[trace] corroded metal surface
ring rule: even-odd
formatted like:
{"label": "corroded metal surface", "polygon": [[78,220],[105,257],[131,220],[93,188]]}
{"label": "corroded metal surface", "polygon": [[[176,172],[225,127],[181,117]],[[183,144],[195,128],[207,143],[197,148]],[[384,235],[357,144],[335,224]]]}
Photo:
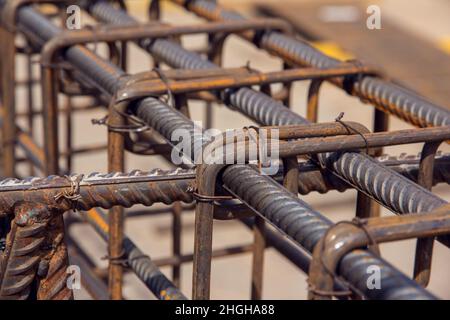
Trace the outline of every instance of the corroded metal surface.
{"label": "corroded metal surface", "polygon": [[0,276],[1,277],[0,288],[0,295],[2,299],[26,299],[29,297],[32,285],[41,266],[40,262],[41,254],[41,248],[46,239],[45,235],[45,231],[50,219],[49,210],[43,205],[39,205],[28,203],[23,203],[15,208],[15,217],[11,224],[11,228],[7,236],[6,247],[2,256]]}
{"label": "corroded metal surface", "polygon": [[[193,0],[172,0],[186,9],[215,22],[201,25],[173,26],[157,21],[139,23],[120,6],[115,6],[107,1],[50,1],[58,11],[75,2],[102,24],[75,31],[64,30],[31,4],[39,1],[0,1],[2,20],[2,125],[3,165],[5,174],[11,178],[0,181],[0,216],[5,244],[1,251],[0,280],[0,299],[72,299],[72,292],[67,285],[69,258],[67,252],[74,252],[85,269],[94,265],[72,239],[65,241],[63,213],[72,209],[87,212],[81,214],[108,243],[108,287],[98,270],[89,270],[95,296],[122,299],[123,268],[129,267],[158,299],[187,299],[178,287],[182,262],[193,261],[193,299],[210,298],[211,261],[214,257],[252,251],[253,257],[251,298],[261,299],[263,290],[263,263],[266,245],[273,246],[311,276],[311,297],[327,296],[384,299],[435,299],[423,286],[428,283],[434,238],[449,246],[448,214],[440,215],[436,225],[436,210],[448,203],[430,190],[434,184],[450,182],[449,155],[436,153],[438,146],[450,138],[450,112],[386,80],[374,69],[357,62],[340,63],[296,39],[285,22],[272,19],[247,20],[237,13],[223,9],[215,1]],[[386,233],[406,225],[416,229],[410,236],[421,239],[417,248],[415,278],[411,279],[383,259],[378,252],[366,250],[367,242],[350,247],[339,260],[327,260],[334,271],[320,281],[324,266],[319,258],[323,253],[334,255],[332,245],[321,250],[334,223],[299,198],[297,193],[344,191],[351,188],[358,190],[356,217],[366,217],[368,227],[386,221]],[[108,174],[73,174],[60,167],[60,157],[66,157],[69,171],[75,151],[71,146],[70,102],[66,112],[68,116],[67,151],[59,151],[59,93],[70,95],[88,95],[108,110],[108,117],[94,122],[108,127]],[[163,260],[173,267],[173,281],[164,276],[154,261],[137,247],[124,233],[125,209],[137,204],[151,206],[157,203],[172,205],[173,257]],[[14,86],[20,83],[14,79],[15,57],[23,52],[40,54],[43,112],[35,112],[31,106],[26,115],[31,126],[35,115],[44,119],[44,145],[42,149],[33,141],[34,136],[15,123]],[[342,115],[333,123],[316,124],[319,92],[324,81],[328,81],[377,108],[373,133],[359,123],[342,121]],[[220,102],[262,126],[235,130],[232,141],[219,140],[226,135],[209,136],[190,118],[189,103],[194,99],[208,102],[207,118],[211,119],[211,101]],[[248,67],[223,70],[219,65],[226,38],[234,33],[284,60],[284,70],[263,73]],[[212,249],[213,219],[242,219],[254,232],[254,245],[216,251]],[[159,154],[170,161],[170,152],[182,154],[185,169],[123,172],[125,151],[143,155]],[[254,136],[260,141],[263,130],[277,130],[279,135],[267,142],[279,144],[279,171],[271,176],[263,174],[266,165],[258,153],[254,160],[249,150]],[[175,69],[162,71],[158,69],[133,75],[126,71],[126,42],[134,42],[149,53],[158,65],[162,62]],[[195,242],[192,255],[181,255],[182,203],[195,203]],[[291,83],[302,80],[313,80],[309,89],[307,119],[288,109]],[[183,48],[179,38],[188,34],[207,34],[209,41],[205,52],[210,60]],[[15,144],[24,149],[31,171],[42,170],[46,178],[16,178]],[[425,143],[422,156],[379,156],[383,147],[410,143]],[[370,265],[379,266],[382,280],[389,284],[376,292],[365,287]],[[434,127],[413,130],[387,131],[388,113],[420,127]],[[232,151],[244,151],[243,163],[196,163],[197,155],[203,160],[228,160],[224,146],[232,146]],[[190,140],[190,150],[181,150],[171,139],[182,129]],[[390,219],[378,218],[374,201],[402,216]],[[101,57],[84,45],[106,43],[109,51],[109,60]],[[13,40],[19,33],[27,39],[27,47],[17,51]],[[150,17],[160,17],[158,1],[151,1]],[[279,234],[287,236],[313,256],[313,261],[290,242]],[[272,83],[282,83],[283,91],[272,93]],[[377,238],[381,241],[403,239],[401,231],[397,237]],[[111,209],[107,218],[98,208]],[[30,71],[27,85],[32,88]],[[359,238],[363,234],[350,228]],[[270,222],[275,230],[266,227]]]}

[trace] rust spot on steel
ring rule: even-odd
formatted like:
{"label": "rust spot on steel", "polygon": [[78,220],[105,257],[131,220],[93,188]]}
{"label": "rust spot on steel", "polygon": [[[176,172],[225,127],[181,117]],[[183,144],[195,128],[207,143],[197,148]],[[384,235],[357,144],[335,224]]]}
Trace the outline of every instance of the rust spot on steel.
{"label": "rust spot on steel", "polygon": [[[222,8],[216,1],[194,0],[171,0],[184,8],[212,22],[173,26],[162,21],[160,1],[152,0],[147,11],[152,22],[141,23],[128,14],[124,2],[60,0],[0,0],[1,88],[0,124],[2,128],[2,172],[6,179],[0,181],[0,299],[64,300],[73,298],[73,291],[68,287],[70,251],[88,273],[82,284],[95,296],[123,299],[123,273],[129,269],[161,300],[187,299],[178,287],[183,263],[193,261],[193,299],[210,299],[213,259],[235,254],[252,253],[251,299],[264,298],[264,271],[265,249],[271,245],[309,275],[310,298],[355,298],[436,299],[425,287],[430,279],[434,239],[450,247],[448,203],[430,190],[435,184],[450,184],[450,155],[437,152],[441,142],[450,141],[450,112],[392,83],[374,68],[357,60],[339,62],[319,52],[305,41],[296,38],[290,25],[280,19],[246,19],[238,13]],[[155,261],[137,247],[123,231],[128,209],[136,205],[152,206],[158,202],[169,206],[159,214],[171,213],[172,255]],[[339,117],[333,123],[317,123],[322,85],[326,81],[376,108],[372,131],[359,123]],[[248,65],[236,68],[221,68],[226,40],[233,34],[282,59],[282,70],[260,72]],[[232,135],[202,136],[190,117],[193,100],[206,103],[206,129],[212,126],[214,102],[223,104],[251,119],[258,125],[234,129]],[[343,191],[354,188],[358,192],[355,221],[335,224],[297,196],[314,192]],[[125,174],[125,151],[142,156],[159,155],[172,165],[171,153],[180,151],[171,139],[178,129],[187,130],[193,148],[182,156],[191,162],[182,168],[149,171],[133,170]],[[73,114],[85,112],[97,107],[105,109],[105,118],[92,120],[92,124],[105,125],[108,137],[106,143],[73,149]],[[379,257],[377,243],[418,238],[413,280]],[[100,270],[78,243],[77,236],[64,238],[65,221],[69,230],[76,223],[88,223],[108,244],[108,270]],[[253,231],[253,243],[216,250],[212,248],[214,219],[241,221]],[[77,155],[108,150],[108,167],[101,173],[73,174],[71,169]],[[97,21],[96,25],[74,30],[60,29],[54,21],[62,22],[68,16],[64,9],[71,4],[77,4]],[[145,50],[154,62],[156,68],[132,74],[127,71],[127,48],[131,41]],[[379,266],[392,285],[375,294],[361,284],[368,265]],[[292,84],[311,80],[306,98],[307,119],[290,110]],[[195,208],[194,245],[189,254],[182,254],[181,245],[185,207]],[[382,156],[383,147],[413,143],[424,143],[421,155]],[[266,175],[264,170],[270,163],[261,155],[260,142],[279,145],[278,158],[270,160],[281,168],[277,173]],[[187,51],[182,44],[182,37],[195,34],[207,36],[208,44],[197,52]],[[405,130],[387,130],[390,114],[421,128]],[[27,92],[27,111],[17,111],[15,92],[24,86]],[[27,56],[26,79],[18,80],[15,76],[19,56]],[[32,125],[37,118],[43,119],[43,148],[35,142],[38,130]],[[41,89],[42,110],[36,110],[32,95],[35,86]],[[62,136],[58,124],[61,115],[65,116],[65,150],[60,150]],[[379,217],[375,201],[399,216]],[[38,57],[41,69],[40,80],[33,73],[31,56]],[[107,45],[108,57],[103,59],[95,52],[99,44]],[[52,4],[52,19],[39,10],[42,4]],[[159,270],[160,266],[172,266],[172,280]],[[74,105],[71,97],[88,96],[90,101]],[[64,221],[63,214],[69,210],[81,211]],[[16,48],[15,39],[20,34],[26,41]],[[17,124],[16,116],[25,117],[28,125]],[[60,94],[67,97],[67,107],[60,106]],[[236,150],[243,153],[242,162],[237,162]],[[272,84],[281,84],[282,89],[275,93]],[[24,172],[18,163],[27,163],[28,172]],[[23,151],[24,157],[18,158],[16,146]],[[234,159],[233,163],[222,164],[225,159]],[[251,152],[255,142],[257,147],[256,155]],[[111,210],[107,216],[99,208]],[[44,177],[32,177],[42,171]],[[163,63],[171,68],[158,68]],[[31,177],[22,179],[18,173]],[[151,159],[147,167],[154,168]]]}
{"label": "rust spot on steel", "polygon": [[351,222],[347,221],[343,221],[331,227],[317,244],[314,249],[313,258],[310,268],[309,276],[310,292],[310,299],[330,299],[333,295],[333,279],[337,273],[337,268],[341,259],[353,250],[369,246],[379,254],[378,243],[389,242],[413,238],[425,238],[431,235],[435,236],[448,233],[450,229],[450,205],[445,205],[437,210],[424,214],[413,214],[402,216],[393,217],[371,218],[361,220],[357,219]]}
{"label": "rust spot on steel", "polygon": [[50,214],[45,206],[34,203],[26,202],[18,203],[14,210],[15,216],[12,221],[11,228],[7,236],[6,247],[1,259],[0,282],[0,299],[28,299],[31,293],[32,284],[36,281],[36,276],[41,262],[42,252],[42,247],[45,241],[47,227],[50,220]]}

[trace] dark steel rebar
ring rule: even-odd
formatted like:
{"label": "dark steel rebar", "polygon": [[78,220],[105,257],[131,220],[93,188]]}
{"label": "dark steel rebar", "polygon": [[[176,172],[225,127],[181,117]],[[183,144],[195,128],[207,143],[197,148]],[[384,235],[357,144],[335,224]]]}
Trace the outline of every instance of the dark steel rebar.
{"label": "dark steel rebar", "polygon": [[[351,94],[360,97],[363,101],[367,101],[384,111],[395,115],[404,120],[417,126],[438,126],[450,124],[450,111],[434,104],[415,93],[385,80],[369,76],[365,76],[350,83],[350,88],[342,79],[337,79],[335,83],[344,88]],[[257,44],[271,53],[279,56],[298,65],[309,66],[320,68],[327,68],[339,65],[339,61],[322,53],[307,43],[286,35],[275,31],[263,33]],[[171,0],[200,16],[210,20],[244,20],[243,16],[236,12],[222,8],[216,1],[196,0]],[[245,37],[253,41],[255,35],[246,33]]]}
{"label": "dark steel rebar", "polygon": [[[149,172],[136,170],[129,173],[112,173],[106,174],[94,173],[81,176],[79,182],[81,199],[77,201],[76,208],[80,210],[88,210],[94,207],[111,208],[111,206],[120,205],[128,208],[138,203],[149,206],[157,202],[168,204],[178,201],[189,203],[193,201],[192,195],[188,190],[195,184],[195,170],[176,169],[167,171],[157,169]],[[63,208],[68,208],[73,204],[69,202],[57,202],[54,197],[64,191],[70,189],[70,178],[55,176],[45,178],[32,177],[23,180],[15,179],[7,179],[0,181],[0,211],[4,214],[12,209],[17,202],[24,200],[46,203]],[[344,191],[352,187],[334,175],[327,172],[320,173],[318,166],[314,162],[304,160],[299,162],[299,192],[306,195],[311,192],[325,193],[331,190]],[[376,158],[377,162],[404,176],[412,181],[417,181],[419,169],[420,155],[402,155],[398,157],[384,156]],[[435,166],[433,184],[443,183],[450,184],[450,154],[437,154]],[[282,164],[280,170],[273,178],[278,182],[282,183],[283,169]]]}
{"label": "dark steel rebar", "polygon": [[[225,169],[222,178],[227,188],[257,212],[269,220],[277,227],[308,251],[312,252],[315,246],[325,234],[328,229],[333,223],[301,200],[268,177],[261,175],[254,169],[248,166],[236,165]],[[377,299],[433,299],[434,297],[417,284],[413,284],[405,275],[398,271],[381,258],[363,250],[356,250],[347,255],[342,261],[352,272],[350,273],[341,267],[339,271],[341,276],[350,277],[352,286],[367,297]],[[369,290],[366,284],[369,275],[366,270],[372,265],[380,266],[382,290]],[[349,260],[356,265],[350,267]]]}
{"label": "dark steel rebar", "polygon": [[[268,125],[307,123],[305,119],[286,109],[281,103],[277,103],[269,97],[263,94],[255,92],[249,89],[241,89],[236,92],[227,92],[231,104],[261,123]],[[82,47],[77,46],[67,50],[65,54],[66,58],[80,69],[98,87],[111,96],[120,84],[121,78],[125,75],[123,71],[97,57],[92,53]],[[169,140],[175,129],[185,128],[192,131],[193,141],[200,141],[199,146],[205,143],[203,136],[196,136],[192,122],[180,116],[180,112],[173,111],[160,101],[153,98],[148,98],[141,101],[136,110],[136,114],[145,120]],[[45,41],[57,34],[59,30],[39,14],[30,8],[24,7],[19,12],[19,23],[30,33],[34,33],[39,38]],[[343,165],[347,161],[354,161],[354,165],[363,170],[370,170],[369,166],[374,165],[374,160],[354,153],[347,159],[337,159],[329,156],[324,160],[334,160],[333,169],[339,172],[340,177],[344,177],[349,182],[353,183],[362,189],[374,186],[374,190],[377,190],[377,179],[370,176],[361,178],[343,170],[339,171],[339,160]],[[415,193],[417,208],[421,205],[429,195],[422,189],[399,176],[393,175],[392,171],[380,166],[380,170],[389,178],[394,177],[400,181]],[[379,195],[375,191],[373,196],[378,196],[380,201],[389,201],[390,194]],[[173,60],[176,60],[180,51],[174,49],[168,52],[174,53]],[[409,210],[410,206],[402,206],[398,207],[403,210]],[[438,200],[434,198],[433,202],[437,205]],[[421,207],[428,209],[428,204]],[[192,60],[198,61],[197,57]],[[426,119],[430,118],[427,113]],[[176,122],[176,127],[172,126]],[[239,92],[239,96],[235,93]]]}
{"label": "dark steel rebar", "polygon": [[[158,299],[163,300],[187,300],[183,293],[164,275],[154,263],[149,256],[142,252],[128,237],[124,236],[123,242],[123,246],[125,254],[123,258],[129,266]],[[88,221],[105,241],[108,241],[109,231],[108,220],[105,214],[97,209],[93,209],[86,213],[85,217]]]}
{"label": "dark steel rebar", "polygon": [[[372,167],[377,166],[385,176],[390,176],[392,172],[379,165],[372,159],[357,153],[351,153],[345,157],[340,157],[336,154],[321,155],[322,163],[333,163],[332,169],[337,170],[350,161],[352,165],[353,172],[334,171],[348,183],[354,184],[361,191],[368,193],[383,204],[391,208],[408,208],[408,201],[391,195],[398,190],[390,188],[382,194],[371,191],[384,189],[384,182],[374,177]],[[242,88],[235,91],[226,91],[225,96],[230,105],[259,123],[266,125],[276,125],[305,124],[309,123],[306,119],[286,108],[283,104],[264,94],[247,88]],[[144,42],[140,45],[169,65],[179,68],[219,68],[214,64],[205,60],[199,56],[183,49],[180,45],[167,40],[157,39],[146,46]],[[183,118],[161,105],[156,108],[155,104],[153,110],[149,108],[138,108],[136,112],[139,117],[145,120],[148,124],[156,129],[168,139],[176,128],[172,123],[192,129],[192,125],[185,122]],[[88,9],[91,14],[105,22],[120,24],[133,24],[137,21],[120,10],[103,1],[99,1],[90,5]],[[403,186],[408,186],[414,195],[415,204],[427,199],[430,194],[427,190],[417,185],[412,184],[406,179],[400,178],[396,175],[392,175],[392,181],[398,181]],[[188,7],[199,4],[204,5],[205,11],[217,9],[216,3],[204,1],[191,1]],[[450,122],[450,112],[438,113],[433,108],[435,116],[440,119],[445,115],[444,121],[437,121],[435,125],[443,125]],[[222,10],[213,12],[223,14],[229,19],[240,16],[233,13],[229,17],[227,11]],[[442,205],[442,201],[433,196],[436,201],[433,207],[427,207],[427,209],[434,209]],[[193,141],[200,139],[193,135]],[[428,113],[424,113],[424,118],[428,118]],[[416,211],[400,211],[406,213]],[[417,114],[423,114],[422,110]],[[349,170],[348,166],[343,170]],[[335,66],[335,64],[326,66]]]}

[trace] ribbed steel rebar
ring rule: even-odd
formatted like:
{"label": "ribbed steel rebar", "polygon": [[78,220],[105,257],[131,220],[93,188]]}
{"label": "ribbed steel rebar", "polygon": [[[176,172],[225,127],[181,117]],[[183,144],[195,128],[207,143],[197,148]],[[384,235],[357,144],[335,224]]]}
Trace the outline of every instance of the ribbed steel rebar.
{"label": "ribbed steel rebar", "polygon": [[[23,180],[15,179],[0,180],[0,211],[8,213],[18,201],[25,200],[48,203],[55,206],[61,205],[53,198],[62,192],[71,189],[70,180],[78,178],[81,199],[77,200],[77,209],[86,210],[96,207],[109,208],[116,205],[130,207],[136,204],[141,204],[149,206],[157,202],[168,204],[178,201],[189,203],[193,201],[192,194],[188,191],[195,183],[196,172],[192,169],[186,170],[178,168],[174,170],[163,170],[157,169],[147,172],[136,170],[129,173],[110,173],[106,174],[94,173],[81,176],[74,175],[66,177],[52,176],[45,178],[31,177]],[[304,195],[315,191],[323,193],[333,190],[344,191],[351,187],[334,175],[327,172],[320,172],[318,166],[313,162],[304,160],[299,163],[299,192]],[[420,159],[420,155],[402,155],[398,157],[384,156],[376,158],[378,162],[413,181],[417,181]],[[450,184],[450,154],[438,154],[435,160],[434,177],[434,184],[443,183]],[[281,182],[283,175],[283,168],[281,165],[280,171],[273,177],[276,181]],[[69,204],[64,203],[63,207]]]}
{"label": "ribbed steel rebar", "polygon": [[[299,180],[299,193],[305,195],[311,192],[316,191],[320,193],[325,193],[331,190],[346,191],[350,186],[335,175],[327,172],[317,172],[317,165],[309,160],[304,165],[300,164],[299,169],[300,173]],[[384,155],[376,158],[377,162],[387,167],[412,181],[417,182],[419,170],[420,155],[401,155],[397,157]],[[446,154],[438,154],[435,160],[436,161],[433,174],[434,185],[440,183],[445,183],[450,184],[450,157]]]}
{"label": "ribbed steel rebar", "polygon": [[31,291],[31,286],[35,278],[41,258],[41,247],[46,238],[45,234],[45,230],[49,221],[49,217],[44,217],[38,220],[28,218],[29,211],[39,212],[41,218],[47,210],[45,206],[34,204],[33,208],[30,204],[23,203],[22,205],[18,205],[15,211],[16,216],[12,222],[11,229],[8,235],[6,245],[6,249],[1,257],[0,272],[0,299],[27,299]]}
{"label": "ribbed steel rebar", "polygon": [[[423,127],[428,126],[438,126],[450,124],[450,111],[428,101],[424,98],[411,91],[381,79],[369,76],[365,76],[360,79],[353,82],[352,87],[347,89],[350,93],[359,97],[364,101],[370,102],[381,109],[395,115],[404,120],[415,125]],[[325,68],[334,67],[341,62],[322,53],[307,43],[285,35],[278,32],[268,32],[263,34],[259,42],[259,46],[266,49],[270,52],[289,60],[299,65],[320,68]],[[182,0],[175,0],[176,3],[185,5],[187,9],[192,11],[210,20],[241,20],[245,19],[242,15],[230,10],[225,10],[213,1],[197,0],[190,1]],[[337,83],[343,86],[342,79]]]}
{"label": "ribbed steel rebar", "polygon": [[[82,71],[95,85],[105,93],[112,94],[117,90],[120,84],[120,80],[125,74],[125,72],[110,62],[101,58],[85,47],[77,45],[73,46],[66,50],[65,55],[68,61],[76,66],[78,70]],[[62,32],[62,30],[56,26],[44,16],[29,6],[25,6],[20,9],[17,14],[19,23],[25,33],[30,33],[34,35],[36,39],[40,39],[40,45],[42,46],[48,41]]]}
{"label": "ribbed steel rebar", "polygon": [[[224,183],[230,191],[239,196],[243,201],[272,222],[294,240],[311,253],[314,247],[325,234],[328,229],[333,223],[301,200],[268,177],[260,174],[254,169],[248,166],[236,165],[226,168],[222,177]],[[433,299],[434,297],[417,284],[412,284],[408,278],[379,257],[374,256],[369,252],[361,250],[356,250],[345,256],[341,263],[340,274],[346,278],[359,291],[369,298],[378,299]],[[380,266],[382,290],[369,290],[367,284],[367,278],[371,275],[366,272],[371,265]],[[346,266],[344,271],[342,264]]]}

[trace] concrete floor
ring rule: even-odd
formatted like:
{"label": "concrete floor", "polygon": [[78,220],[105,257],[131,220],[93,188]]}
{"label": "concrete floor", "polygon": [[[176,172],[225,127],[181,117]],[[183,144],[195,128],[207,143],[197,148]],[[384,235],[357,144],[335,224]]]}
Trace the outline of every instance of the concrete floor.
{"label": "concrete floor", "polygon": [[[450,7],[450,2],[443,0],[428,1],[424,0],[385,0],[376,2],[381,4],[383,11],[390,19],[394,19],[405,28],[412,30],[419,35],[437,42],[443,37],[450,35],[450,24],[447,17]],[[264,299],[306,299],[306,276],[273,249],[267,249],[264,266]],[[212,299],[248,299],[250,295],[251,254],[242,255],[214,260],[212,268]],[[170,231],[170,215],[153,217],[129,218],[126,223],[126,233],[145,252],[154,258],[165,257],[170,253],[171,244]],[[367,126],[371,126],[373,108],[327,84],[322,89],[321,98],[320,121],[332,121],[340,112],[345,111],[345,120],[358,121]],[[257,50],[251,46],[232,36],[226,46],[224,67],[240,67],[250,61],[253,68],[267,71],[280,69],[281,61]],[[312,194],[301,198],[334,221],[353,218],[356,192],[348,191],[344,193],[332,192],[325,195]],[[436,242],[431,282],[429,290],[443,299],[450,299],[450,276],[448,265],[450,261],[450,251]],[[92,126],[90,120],[104,116],[104,111],[96,111],[75,115],[75,144],[81,146],[91,143],[106,141],[106,131],[104,127]],[[253,235],[238,222],[215,222],[214,235],[214,248],[220,248],[245,243],[251,243]],[[383,257],[408,275],[412,274],[415,241],[404,241],[381,246]],[[82,245],[102,266],[106,264],[98,258],[106,254],[106,247],[102,240],[87,226],[78,226],[70,232],[79,239]],[[214,127],[220,129],[237,128],[250,125],[250,120],[222,106],[214,106]],[[106,153],[92,155],[76,157],[74,171],[78,173],[86,173],[94,171],[106,172]],[[166,163],[155,157],[142,157],[127,155],[127,170],[138,169],[147,170],[167,167]],[[131,274],[127,274],[125,280],[125,296],[130,299],[153,299],[152,294]],[[193,214],[187,211],[183,217],[183,253],[191,253],[193,249]],[[294,111],[305,116],[307,83],[297,83],[294,87]],[[177,9],[169,8],[164,15],[164,19],[175,24],[202,21]],[[133,48],[131,55],[131,72],[148,70],[148,57],[138,49]],[[191,291],[192,263],[183,265],[181,289],[190,297]],[[420,152],[420,145],[386,148],[387,153],[397,155],[404,153],[412,154]],[[194,120],[203,120],[204,108],[203,104],[191,104],[191,112]],[[189,37],[184,40],[185,47],[196,48],[205,40],[200,37]],[[251,13],[250,7],[242,4],[250,1],[221,1],[240,10]],[[438,194],[450,202],[450,187],[440,186],[433,190]],[[391,129],[409,128],[410,126],[396,119],[392,119]],[[89,298],[85,291],[76,292],[77,298]],[[143,14],[139,4],[132,6],[136,14]],[[162,268],[169,277],[171,273],[169,268]],[[449,146],[443,146],[442,151],[450,152]],[[19,94],[19,101],[24,96]],[[382,214],[389,214],[386,209]]]}

